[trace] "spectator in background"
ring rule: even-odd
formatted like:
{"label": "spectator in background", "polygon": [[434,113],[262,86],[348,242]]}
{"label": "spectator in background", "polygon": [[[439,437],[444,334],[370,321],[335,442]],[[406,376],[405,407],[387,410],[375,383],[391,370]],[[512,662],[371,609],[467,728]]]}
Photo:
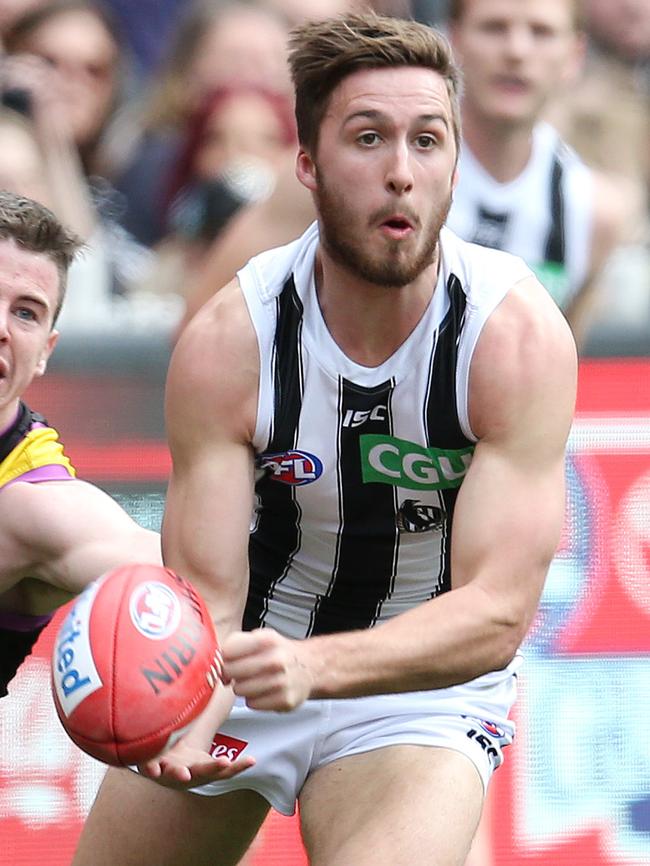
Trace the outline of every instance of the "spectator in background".
{"label": "spectator in background", "polygon": [[616,4],[605,0],[585,0],[585,23],[591,40],[586,61],[586,73],[575,87],[561,94],[558,103],[565,109],[558,122],[568,141],[577,148],[589,164],[603,169],[621,172],[634,179],[641,179],[650,193],[650,3],[646,0],[620,0]]}
{"label": "spectator in background", "polygon": [[[91,202],[75,149],[56,126],[56,116],[43,111],[35,104],[31,117],[6,107],[0,108],[0,151],[3,155],[0,165],[0,189],[31,198],[51,209],[63,223],[86,241],[81,252],[69,266],[67,303],[59,318],[58,328],[65,333],[130,326],[138,327],[133,315],[132,300],[138,296],[139,284],[148,268],[152,267],[151,254],[136,248],[128,255],[128,249],[118,244],[116,250],[112,233],[101,221]],[[180,305],[152,297],[147,304],[157,308],[147,311],[148,324],[155,315],[169,327],[173,327],[180,312]]]}
{"label": "spectator in background", "polygon": [[562,141],[555,129],[540,120],[550,100],[578,75],[584,44],[578,21],[578,0],[456,0],[450,3],[450,36],[464,72],[463,141],[459,163],[459,179],[447,225],[465,239],[512,252],[525,259],[566,313],[578,338],[584,335],[600,272],[616,245],[621,241],[632,222],[630,203],[621,190],[620,181],[589,169]]}
{"label": "spectator in background", "polygon": [[291,101],[284,95],[254,84],[230,84],[215,90],[189,120],[178,158],[172,169],[168,184],[167,235],[157,248],[159,264],[152,279],[158,290],[182,291],[192,273],[200,267],[208,247],[243,204],[265,198],[273,189],[279,165],[289,152],[293,155],[296,135]]}
{"label": "spectator in background", "polygon": [[585,25],[590,38],[584,74],[576,84],[558,94],[549,112],[549,117],[564,137],[593,168],[622,175],[643,193],[642,212],[627,243],[618,249],[606,267],[594,311],[594,330],[602,335],[601,339],[633,340],[650,332],[650,138],[650,3],[646,0],[584,0]]}
{"label": "spectator in background", "polygon": [[257,83],[280,93],[289,93],[286,53],[287,26],[273,12],[239,0],[205,0],[192,5],[182,20],[167,59],[148,95],[124,115],[113,131],[109,145],[116,185],[129,202],[124,225],[142,243],[152,247],[165,235],[164,206],[169,174],[177,160],[186,133],[188,121],[211,91],[228,83]]}
{"label": "spectator in background", "polygon": [[114,68],[119,45],[110,35],[102,12],[85,0],[55,0],[46,7],[40,8],[17,20],[7,36],[7,46],[14,52],[1,60],[0,71],[3,83],[3,102],[22,113],[24,121],[21,132],[22,151],[12,155],[13,160],[37,152],[41,160],[30,160],[35,173],[31,183],[38,184],[42,191],[38,196],[20,178],[7,174],[4,187],[19,194],[29,193],[52,209],[63,222],[83,239],[87,247],[71,268],[69,301],[60,322],[63,331],[152,326],[152,320],[167,330],[173,326],[182,308],[180,302],[145,297],[140,304],[139,288],[153,265],[153,253],[135,242],[119,224],[116,199],[107,180],[86,174],[96,162],[96,154],[105,126],[118,97],[117,75]]}
{"label": "spectator in background", "polygon": [[[40,81],[49,92],[49,98],[57,101],[57,108],[68,125],[72,139],[76,145],[85,173],[89,176],[101,171],[101,143],[108,124],[123,96],[126,77],[125,62],[119,35],[114,23],[103,7],[88,0],[53,0],[38,6],[16,20],[5,35],[5,47],[8,55],[28,55],[41,58],[47,65],[49,74]],[[31,89],[38,84],[35,80],[26,84]]]}

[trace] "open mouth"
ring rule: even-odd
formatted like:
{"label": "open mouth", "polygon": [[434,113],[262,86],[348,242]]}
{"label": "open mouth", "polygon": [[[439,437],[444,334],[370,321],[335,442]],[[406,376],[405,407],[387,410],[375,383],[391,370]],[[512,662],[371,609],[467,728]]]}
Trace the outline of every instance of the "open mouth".
{"label": "open mouth", "polygon": [[398,217],[385,220],[383,224],[391,228],[402,229],[412,228],[411,224],[404,218]]}
{"label": "open mouth", "polygon": [[413,231],[413,224],[405,217],[400,215],[396,215],[388,218],[381,223],[380,228],[389,236],[397,238],[405,236]]}

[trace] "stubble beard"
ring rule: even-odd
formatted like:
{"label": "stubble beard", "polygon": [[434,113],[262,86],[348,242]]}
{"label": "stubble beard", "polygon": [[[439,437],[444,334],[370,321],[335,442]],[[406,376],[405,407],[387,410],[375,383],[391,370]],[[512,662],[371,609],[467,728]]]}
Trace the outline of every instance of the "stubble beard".
{"label": "stubble beard", "polygon": [[[387,242],[384,256],[372,255],[364,249],[363,239],[354,237],[355,220],[346,218],[348,212],[344,197],[331,192],[320,176],[316,192],[316,202],[321,229],[321,242],[328,255],[338,264],[365,281],[378,286],[401,288],[415,281],[434,261],[438,245],[440,231],[447,217],[451,204],[451,194],[431,216],[424,243],[420,248],[416,247],[412,253],[405,252],[403,242],[396,240]],[[371,225],[381,220],[383,214],[376,214],[368,220]]]}

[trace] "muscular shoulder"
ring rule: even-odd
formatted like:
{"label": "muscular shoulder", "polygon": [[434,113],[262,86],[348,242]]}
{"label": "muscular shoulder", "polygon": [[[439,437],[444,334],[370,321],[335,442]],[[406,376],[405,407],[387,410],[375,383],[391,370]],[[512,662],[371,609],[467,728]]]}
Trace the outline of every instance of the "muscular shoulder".
{"label": "muscular shoulder", "polygon": [[255,334],[246,303],[236,278],[212,297],[186,327],[173,352],[167,382],[166,411],[171,439],[182,429],[192,438],[191,429],[199,436],[201,430],[223,431],[230,437],[250,442],[255,424],[255,414],[259,373],[259,352]]}
{"label": "muscular shoulder", "polygon": [[577,365],[575,344],[566,320],[548,294],[533,276],[519,281],[509,292],[486,323],[475,351],[470,373],[470,423],[479,439],[520,441],[544,439],[546,434],[557,435],[558,441],[565,438],[572,418],[575,396]]}

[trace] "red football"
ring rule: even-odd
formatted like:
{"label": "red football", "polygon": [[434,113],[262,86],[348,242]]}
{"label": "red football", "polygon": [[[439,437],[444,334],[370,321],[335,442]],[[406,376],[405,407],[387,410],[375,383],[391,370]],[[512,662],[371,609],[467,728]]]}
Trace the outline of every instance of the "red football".
{"label": "red football", "polygon": [[77,599],[56,635],[52,665],[52,686],[57,713],[68,735],[85,752],[105,763],[120,766],[142,763],[161,753],[203,711],[218,681],[219,660],[217,639],[209,611],[195,588],[186,579],[159,565],[131,564],[111,570],[86,588]]}

